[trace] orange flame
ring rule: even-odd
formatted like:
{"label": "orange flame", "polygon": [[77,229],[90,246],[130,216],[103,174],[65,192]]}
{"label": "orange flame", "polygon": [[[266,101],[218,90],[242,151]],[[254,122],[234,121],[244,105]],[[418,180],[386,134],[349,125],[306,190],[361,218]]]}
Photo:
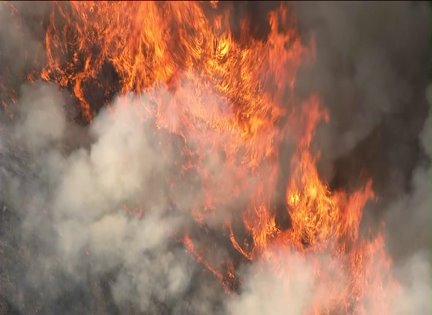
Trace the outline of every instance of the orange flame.
{"label": "orange flame", "polygon": [[[156,127],[182,139],[182,155],[181,172],[196,171],[203,186],[192,202],[192,216],[201,226],[224,211],[223,226],[227,228],[233,249],[250,261],[266,260],[278,265],[278,260],[272,249],[276,246],[290,248],[303,253],[330,253],[348,276],[348,285],[341,289],[334,287],[331,291],[334,297],[324,304],[317,300],[307,312],[314,314],[329,314],[333,312],[363,314],[371,312],[361,307],[374,295],[385,296],[383,275],[388,274],[390,266],[381,235],[371,240],[360,237],[359,227],[365,203],[374,196],[370,179],[361,190],[350,194],[342,191],[332,192],[320,177],[316,165],[318,154],[312,152],[311,145],[316,125],[329,117],[315,96],[299,105],[294,93],[298,67],[315,55],[313,42],[305,46],[295,28],[295,20],[285,5],[269,13],[268,20],[270,29],[265,39],[254,38],[249,32],[247,18],[240,23],[239,35],[235,36],[230,27],[230,7],[221,8],[216,1],[205,4],[190,2],[76,2],[54,4],[45,40],[48,64],[41,73],[41,78],[70,89],[79,103],[82,115],[89,122],[94,115],[91,98],[94,89],[101,90],[106,98],[111,93],[125,94],[129,92],[146,93],[155,106],[143,108],[149,118],[154,119]],[[277,221],[273,203],[279,169],[280,144],[287,139],[294,139],[296,149],[289,163],[290,174],[285,193],[286,212],[290,219],[290,227],[283,229]],[[182,239],[186,249],[220,281],[228,291],[233,290],[231,278],[236,278],[235,267],[221,268],[208,260],[205,250],[199,250],[187,232]],[[316,260],[316,281],[332,281],[320,262]],[[103,83],[107,66],[117,76],[121,86],[116,89],[112,82]],[[377,260],[383,273],[376,273],[370,265]],[[379,315],[388,311],[384,304],[379,310]],[[240,241],[239,229],[247,232]],[[182,184],[172,181],[171,187]]]}

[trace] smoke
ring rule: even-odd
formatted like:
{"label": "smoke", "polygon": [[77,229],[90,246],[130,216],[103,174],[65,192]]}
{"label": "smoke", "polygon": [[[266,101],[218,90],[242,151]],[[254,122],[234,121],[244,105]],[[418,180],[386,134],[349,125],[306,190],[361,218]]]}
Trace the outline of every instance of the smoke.
{"label": "smoke", "polygon": [[[90,312],[107,313],[116,310],[120,313],[141,312],[150,313],[203,313],[214,312],[213,303],[224,305],[224,312],[235,315],[244,312],[255,314],[301,314],[313,303],[328,305],[346,286],[344,271],[339,262],[326,255],[305,255],[289,250],[274,249],[279,259],[258,261],[244,266],[241,275],[244,282],[238,296],[228,298],[205,277],[197,273],[197,263],[175,242],[189,219],[171,207],[162,188],[170,160],[165,160],[152,135],[154,129],[143,117],[142,103],[147,101],[145,96],[123,98],[116,101],[111,109],[103,111],[94,119],[89,131],[90,145],[76,148],[62,147],[68,129],[63,96],[56,87],[45,84],[23,87],[16,121],[10,128],[10,137],[24,148],[33,164],[28,167],[31,178],[8,174],[7,194],[3,190],[3,200],[24,219],[20,228],[21,244],[29,252],[19,258],[25,272],[17,294],[8,296],[15,307],[23,313],[43,312],[50,314],[67,308],[71,313]],[[394,270],[404,282],[401,297],[388,302],[394,307],[391,314],[422,313],[431,311],[428,298],[432,292],[429,282],[430,266],[421,255],[417,254]],[[93,306],[90,301],[75,302],[80,294],[86,294],[86,290],[92,290],[91,295],[101,299]],[[317,281],[315,268],[317,259],[326,269],[320,272],[329,277]],[[122,207],[126,204],[133,210],[134,205],[142,206],[143,216],[137,211],[133,216]],[[372,298],[365,308],[370,313],[380,313]],[[68,303],[64,301],[64,295],[75,291],[76,297]],[[201,281],[198,292],[193,292],[195,279]],[[370,269],[379,274],[379,265],[371,263]],[[2,154],[11,154],[7,145],[2,147]],[[27,304],[26,300],[37,298],[39,302]],[[108,286],[108,292],[97,292]],[[48,119],[51,125],[42,123]],[[107,295],[112,297],[111,306]]]}
{"label": "smoke", "polygon": [[[9,231],[5,238],[19,237],[19,249],[6,248],[5,254],[18,265],[21,274],[8,267],[5,273],[15,287],[2,292],[10,306],[2,306],[9,312],[14,309],[22,313],[34,313],[55,314],[67,310],[71,313],[125,313],[142,312],[150,314],[169,312],[205,313],[214,312],[212,303],[220,304],[224,296],[220,285],[200,267],[182,246],[181,239],[191,218],[177,206],[190,206],[191,196],[181,195],[182,191],[175,192],[175,206],[167,194],[166,180],[178,153],[171,157],[162,151],[155,135],[154,122],[145,118],[145,109],[149,104],[145,96],[130,96],[116,100],[110,108],[102,111],[91,124],[87,132],[83,131],[71,120],[67,118],[65,96],[53,85],[39,83],[22,87],[17,107],[17,116],[13,123],[2,131],[3,138],[10,140],[2,144],[0,153],[7,168],[2,168],[2,199],[5,205],[3,211],[10,216],[21,218],[16,231]],[[29,162],[19,166],[19,174],[10,169],[16,159]],[[203,283],[198,287],[191,281],[195,276]],[[75,138],[75,143],[69,141],[69,137]],[[207,290],[202,290],[201,285],[207,286]],[[90,296],[98,300],[89,301]],[[77,303],[82,295],[86,297]]]}
{"label": "smoke", "polygon": [[397,198],[392,202],[386,214],[388,246],[396,260],[395,269],[401,280],[407,287],[407,295],[396,303],[398,307],[396,314],[413,313],[417,314],[428,313],[432,312],[432,304],[427,302],[432,291],[432,275],[431,270],[432,264],[431,260],[432,236],[430,229],[430,224],[432,220],[431,195],[430,191],[431,187],[432,169],[431,165],[432,157],[432,108],[431,85],[426,90],[429,107],[429,113],[419,137],[420,143],[425,155],[413,171],[409,190]]}
{"label": "smoke", "polygon": [[[0,82],[0,93],[1,101],[6,101],[10,102],[16,98],[16,93],[19,89],[21,84],[25,81],[27,74],[36,69],[44,62],[43,45],[43,21],[47,16],[49,5],[47,2],[38,2],[31,4],[25,2],[13,3],[1,2],[0,7],[0,63],[2,71]],[[19,19],[20,15],[23,19]]]}
{"label": "smoke", "polygon": [[[54,85],[37,83],[23,86],[20,92],[20,98],[15,106],[17,115],[12,123],[5,122],[2,132],[2,184],[3,217],[18,218],[14,228],[3,236],[4,253],[9,261],[2,274],[10,284],[1,295],[9,305],[1,304],[6,313],[10,312],[55,314],[67,310],[71,313],[124,313],[143,312],[151,314],[164,312],[215,313],[213,304],[220,304],[225,296],[218,282],[205,273],[179,243],[189,219],[181,211],[182,206],[189,211],[193,199],[182,190],[174,192],[176,209],[167,195],[166,180],[178,152],[166,157],[167,147],[162,151],[155,135],[154,123],[145,118],[145,108],[151,105],[145,96],[127,97],[114,101],[114,105],[99,114],[93,121],[87,131],[76,125],[67,113],[67,96]],[[199,287],[191,281],[194,277],[200,281]],[[218,167],[217,158],[209,164]]]}
{"label": "smoke", "polygon": [[[363,226],[368,227],[384,219],[387,244],[394,262],[394,273],[401,283],[400,290],[389,303],[392,307],[391,314],[424,314],[432,312],[432,305],[428,298],[432,291],[431,257],[432,237],[430,230],[432,219],[431,197],[432,115],[425,98],[425,92],[428,79],[428,63],[430,59],[430,11],[425,3],[400,2],[396,3],[298,2],[295,6],[299,27],[306,41],[312,36],[316,41],[316,59],[312,66],[306,66],[300,73],[297,89],[299,96],[308,96],[311,90],[319,94],[329,112],[330,122],[319,126],[314,139],[316,148],[321,152],[320,172],[335,187],[356,187],[365,179],[357,176],[365,173],[374,179],[374,187],[379,199],[375,205],[368,205]],[[310,261],[291,252],[285,254],[287,268],[278,273],[272,268],[253,269],[243,278],[246,283],[241,294],[229,304],[229,314],[239,314],[245,312],[255,314],[302,314],[318,289],[314,283]],[[373,303],[365,306],[368,314],[380,313],[378,306]],[[283,283],[284,278],[290,279],[294,283]],[[429,105],[432,101],[429,87],[428,92]],[[343,286],[343,279],[333,281]],[[333,296],[327,291],[326,300]]]}
{"label": "smoke", "polygon": [[315,137],[315,146],[321,151],[320,170],[334,188],[343,187],[356,187],[369,175],[373,180],[378,202],[367,209],[364,220],[366,228],[384,220],[391,253],[396,260],[408,259],[417,252],[429,251],[432,244],[428,226],[431,222],[430,195],[430,112],[425,93],[429,78],[428,65],[430,61],[430,32],[431,14],[427,3],[404,2],[386,3],[307,2],[295,4],[300,29],[306,38],[313,36],[316,40],[316,63],[301,72],[298,89],[300,95],[311,90],[317,90],[329,112],[330,123],[320,125]]}
{"label": "smoke", "polygon": [[[176,148],[164,149],[155,136],[156,125],[146,117],[143,106],[152,107],[146,95],[131,95],[113,100],[111,105],[100,112],[87,128],[76,124],[70,98],[67,92],[49,84],[22,84],[28,71],[41,63],[40,58],[29,58],[29,53],[43,48],[41,23],[47,16],[46,6],[16,5],[26,24],[18,25],[1,3],[0,8],[0,63],[7,74],[0,77],[0,82],[20,92],[12,110],[15,117],[12,122],[2,116],[0,132],[0,284],[0,313],[41,314],[131,314],[135,313],[156,314],[302,314],[312,302],[324,305],[346,286],[346,275],[337,262],[325,254],[305,256],[292,250],[274,249],[281,265],[274,266],[271,260],[245,264],[240,271],[242,282],[239,292],[232,297],[227,296],[216,280],[185,251],[180,239],[191,223],[189,213],[194,195],[198,195],[199,184],[189,177],[168,197],[167,179],[175,167]],[[318,60],[309,68],[302,69],[297,89],[300,97],[316,90],[330,113],[330,123],[321,125],[316,134],[315,146],[321,151],[320,171],[335,188],[357,186],[357,176],[363,168],[374,179],[380,202],[370,209],[365,220],[376,222],[377,215],[385,219],[388,246],[395,261],[394,272],[403,285],[392,301],[392,314],[423,314],[432,312],[429,298],[432,294],[430,252],[432,238],[430,234],[431,208],[432,111],[427,117],[428,107],[424,95],[427,79],[427,31],[430,15],[424,3],[297,3],[295,7],[299,25],[304,37],[315,35]],[[221,195],[232,182],[230,175],[221,165],[221,157],[209,153],[208,166]],[[331,279],[316,282],[314,262],[320,260],[327,269],[322,273],[334,275]],[[227,254],[220,244],[210,244],[203,235],[202,246],[211,247],[215,260]],[[207,225],[216,226],[228,216],[231,209],[224,210]],[[10,101],[8,90],[0,89],[1,99]],[[372,301],[367,313],[379,313]],[[256,37],[264,37],[255,25]],[[372,264],[370,268],[379,272],[379,266]],[[163,90],[168,99],[172,92]],[[233,206],[243,201],[235,200]]]}
{"label": "smoke", "polygon": [[345,186],[352,181],[353,173],[359,174],[363,168],[373,177],[380,196],[392,198],[405,188],[418,157],[417,139],[427,113],[427,106],[424,95],[428,78],[430,11],[425,3],[401,2],[390,3],[378,2],[373,4],[340,2],[336,3],[319,2],[296,3],[296,9],[299,26],[305,38],[314,36],[316,43],[316,60],[312,66],[301,73],[298,89],[300,94],[313,90],[317,91],[329,112],[330,120],[329,124],[321,126],[316,135],[316,144],[323,154],[321,172],[337,186]]}
{"label": "smoke", "polygon": [[397,198],[391,205],[387,215],[388,219],[390,247],[394,252],[396,256],[402,256],[411,255],[419,251],[426,251],[430,255],[430,251],[432,247],[432,235],[429,227],[432,217],[431,205],[432,199],[430,191],[430,183],[432,172],[431,164],[432,154],[431,146],[432,140],[431,136],[432,126],[432,112],[430,112],[420,136],[420,142],[426,156],[413,171],[410,186],[410,190]]}
{"label": "smoke", "polygon": [[[336,314],[343,314],[345,310],[332,309],[332,305],[347,287],[346,275],[343,268],[337,260],[325,255],[306,255],[287,250],[283,252],[275,252],[279,259],[277,265],[272,261],[258,262],[248,268],[243,275],[245,282],[241,294],[228,301],[226,307],[228,314],[236,315],[245,313],[252,314],[303,314],[309,310],[312,305],[320,306]],[[385,281],[380,289],[389,294],[385,297],[378,288],[368,287],[366,297],[355,303],[352,310],[354,314],[364,312],[368,314],[383,314],[382,303],[390,305],[389,314],[429,314],[432,310],[432,306],[429,299],[432,289],[430,282],[430,266],[423,257],[416,255],[403,265],[398,267],[395,272],[403,283],[399,288]],[[378,261],[370,261],[367,272],[379,276],[382,272]],[[323,269],[319,270],[318,280],[315,264],[318,260],[322,262]]]}
{"label": "smoke", "polygon": [[[346,283],[345,275],[337,262],[326,256],[321,257],[310,255],[306,256],[296,252],[287,250],[281,251],[276,250],[274,253],[279,259],[277,265],[271,261],[258,262],[248,268],[243,275],[246,280],[244,284],[242,293],[228,302],[227,305],[228,314],[237,315],[246,313],[251,314],[304,314],[314,302],[321,305],[329,306],[335,296],[335,293],[342,289]],[[332,274],[331,282],[325,279],[316,280],[314,264],[315,260],[321,260],[327,268],[321,272]]]}

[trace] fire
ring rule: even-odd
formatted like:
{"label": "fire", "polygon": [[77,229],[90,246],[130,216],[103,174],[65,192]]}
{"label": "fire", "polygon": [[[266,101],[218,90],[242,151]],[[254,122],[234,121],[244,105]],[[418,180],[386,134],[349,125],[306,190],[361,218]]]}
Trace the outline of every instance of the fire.
{"label": "fire", "polygon": [[[311,144],[317,124],[330,118],[316,95],[301,103],[295,96],[297,70],[304,63],[310,63],[314,56],[314,43],[303,43],[296,29],[295,19],[288,7],[282,6],[268,15],[269,31],[265,38],[255,38],[249,31],[247,19],[241,21],[238,34],[234,34],[230,24],[231,6],[216,3],[176,2],[72,2],[53,4],[45,39],[47,62],[39,77],[69,89],[75,96],[84,120],[90,123],[96,112],[95,94],[108,103],[113,94],[125,95],[129,93],[145,94],[154,106],[142,105],[143,119],[154,122],[155,134],[169,134],[174,141],[180,139],[179,159],[174,162],[180,177],[195,174],[201,186],[192,202],[191,215],[197,226],[205,226],[211,221],[223,217],[218,224],[226,231],[233,250],[247,261],[271,263],[275,269],[284,268],[274,248],[286,248],[311,258],[315,267],[316,280],[332,293],[332,300],[324,302],[317,296],[306,314],[332,314],[336,313],[365,314],[388,312],[386,294],[396,285],[389,275],[391,262],[386,253],[382,236],[362,236],[359,230],[364,205],[374,197],[371,179],[357,192],[332,191],[320,177],[316,165],[320,153],[312,151]],[[236,272],[238,262],[228,254],[223,262],[212,261],[210,253],[199,246],[192,233],[186,231],[180,238],[191,255],[214,275],[229,293],[236,290],[236,283],[242,283]],[[288,228],[278,222],[274,200],[281,162],[289,166],[290,175],[285,187],[285,212],[290,222]],[[280,147],[285,140],[296,145],[290,161],[280,161]],[[347,284],[341,288],[331,284],[333,272],[340,269],[346,274]],[[182,183],[174,178],[167,179],[173,192]],[[329,254],[334,262],[325,267],[325,261],[317,258]],[[372,310],[365,307],[371,300],[377,305]],[[372,265],[381,266],[378,273]],[[140,209],[139,216],[146,215]]]}

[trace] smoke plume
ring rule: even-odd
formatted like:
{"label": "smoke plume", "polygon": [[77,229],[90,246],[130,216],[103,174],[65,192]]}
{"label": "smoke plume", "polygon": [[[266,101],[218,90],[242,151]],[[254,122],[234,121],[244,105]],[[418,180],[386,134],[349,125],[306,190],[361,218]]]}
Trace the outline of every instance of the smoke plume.
{"label": "smoke plume", "polygon": [[[5,3],[0,3],[0,100],[3,104],[0,119],[0,314],[303,314],[312,303],[330,306],[336,293],[345,291],[347,284],[347,276],[339,261],[326,254],[301,254],[294,249],[272,248],[271,253],[280,259],[249,262],[242,258],[236,261],[241,281],[230,294],[184,245],[184,234],[200,235],[196,244],[209,250],[216,265],[221,268],[229,251],[226,247],[227,231],[220,238],[211,236],[245,201],[240,194],[224,209],[198,227],[193,225],[191,213],[196,195],[202,195],[203,185],[192,173],[181,178],[181,148],[175,141],[167,145],[164,139],[172,136],[147,115],[145,108],[153,108],[151,97],[144,92],[111,97],[87,126],[78,117],[70,89],[28,78],[28,73],[43,66],[44,28],[49,18],[49,4],[13,3],[13,10]],[[430,11],[425,3],[306,3],[292,5],[303,41],[315,40],[316,60],[300,69],[296,92],[302,100],[312,92],[320,96],[331,120],[318,126],[313,145],[320,152],[319,171],[333,189],[355,190],[368,175],[373,179],[378,201],[367,205],[361,231],[375,231],[384,226],[386,245],[393,260],[392,271],[401,286],[395,289],[390,282],[382,289],[394,292],[389,302],[392,314],[424,314],[432,312],[431,257],[432,89],[427,87],[428,78]],[[251,32],[256,38],[265,38],[268,31],[267,13],[278,4],[233,4],[232,22],[234,31],[240,27],[236,17],[250,16]],[[225,195],[236,185],[234,176],[223,164],[224,156],[208,151],[205,164],[218,194]],[[374,299],[377,293],[371,288],[366,305],[357,305],[354,311],[380,314],[379,306]],[[210,105],[226,106],[227,100],[217,95],[200,95]],[[380,274],[383,266],[373,260],[366,268],[371,275]],[[316,262],[326,267],[322,272],[333,277],[316,281]],[[169,102],[176,92],[162,86],[157,92]],[[186,82],[182,90],[194,95],[194,82]],[[168,110],[170,123],[176,124],[178,112]],[[187,134],[175,140],[195,142],[194,136]],[[292,153],[287,142],[281,150],[289,159]],[[280,182],[287,182],[289,175],[282,170]],[[222,134],[218,141],[230,141],[229,135]],[[174,186],[168,179],[174,175],[178,183]],[[261,179],[250,176],[252,186]]]}

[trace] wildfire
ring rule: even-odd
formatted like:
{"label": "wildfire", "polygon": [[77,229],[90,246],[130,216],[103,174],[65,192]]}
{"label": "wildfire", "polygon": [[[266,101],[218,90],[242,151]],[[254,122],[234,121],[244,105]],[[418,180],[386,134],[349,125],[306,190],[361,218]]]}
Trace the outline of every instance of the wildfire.
{"label": "wildfire", "polygon": [[[90,122],[97,109],[95,94],[108,103],[113,94],[125,95],[131,92],[147,95],[153,105],[142,104],[143,119],[154,122],[155,136],[169,134],[172,139],[181,139],[176,172],[185,177],[194,173],[202,187],[195,194],[190,213],[197,226],[203,226],[222,216],[219,224],[228,236],[233,250],[247,261],[270,264],[276,269],[284,268],[274,248],[284,248],[312,257],[317,281],[332,293],[332,300],[323,302],[317,295],[306,314],[372,314],[366,306],[374,301],[373,313],[382,314],[388,312],[387,297],[395,282],[389,277],[390,261],[385,251],[382,235],[363,237],[359,231],[363,207],[374,196],[371,179],[357,192],[332,191],[320,177],[316,165],[319,154],[310,148],[317,124],[330,118],[316,95],[301,103],[295,96],[296,72],[302,63],[310,63],[314,56],[314,42],[303,43],[296,29],[295,19],[287,6],[281,6],[268,15],[269,31],[264,38],[255,38],[249,31],[250,20],[244,19],[235,33],[231,28],[230,20],[231,6],[216,3],[178,2],[87,2],[53,3],[45,39],[47,63],[39,75],[43,79],[69,89],[75,96],[84,120]],[[227,292],[234,292],[240,279],[235,271],[239,263],[229,255],[221,262],[213,262],[209,250],[201,249],[192,233],[185,231],[181,238],[186,249],[221,282]],[[289,218],[289,227],[278,222],[274,200],[281,163],[289,166],[290,174],[285,187],[285,213]],[[290,161],[280,161],[280,147],[285,140],[296,144]],[[332,274],[340,269],[346,274],[346,286],[332,285]],[[182,184],[173,177],[167,179],[172,190]],[[333,263],[326,266],[324,255],[330,255]],[[380,266],[378,273],[371,264]],[[140,209],[139,216],[146,215]]]}

